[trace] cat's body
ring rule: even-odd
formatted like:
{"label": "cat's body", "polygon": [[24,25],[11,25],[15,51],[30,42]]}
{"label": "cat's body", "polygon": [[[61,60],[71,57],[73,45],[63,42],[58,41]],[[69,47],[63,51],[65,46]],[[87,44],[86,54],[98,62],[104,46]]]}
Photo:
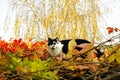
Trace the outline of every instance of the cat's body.
{"label": "cat's body", "polygon": [[[62,53],[67,54],[68,52],[68,46],[69,42],[73,39],[62,40],[60,41],[56,38],[54,39],[48,38],[48,45],[47,43],[48,47],[48,52],[49,52],[51,56],[61,56]],[[87,41],[89,40],[79,39],[75,39],[75,41],[77,45],[84,44],[85,43],[89,44],[92,42]],[[78,51],[82,50],[82,48],[76,46],[75,49],[79,50]],[[98,50],[96,48],[96,52],[97,51],[99,55],[98,55],[99,57],[102,53]]]}
{"label": "cat's body", "polygon": [[[73,39],[69,39],[67,40],[63,40],[59,41],[63,44],[62,52],[63,50],[63,53],[67,54],[68,50],[68,46],[69,42]],[[84,43],[88,43],[89,45],[90,42],[86,40],[82,39],[75,39],[76,44],[79,45]],[[76,49],[80,51],[82,48],[78,47],[75,47]]]}

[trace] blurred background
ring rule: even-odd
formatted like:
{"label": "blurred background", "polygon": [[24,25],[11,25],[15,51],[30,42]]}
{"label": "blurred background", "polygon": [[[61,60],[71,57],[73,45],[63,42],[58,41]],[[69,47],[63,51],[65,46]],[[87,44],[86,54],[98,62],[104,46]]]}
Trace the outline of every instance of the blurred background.
{"label": "blurred background", "polygon": [[117,34],[119,33],[117,32],[115,32],[109,35],[107,32],[106,28],[108,27],[112,27],[114,28],[116,27],[120,29],[120,0],[0,0],[0,37],[8,41],[8,40],[16,38],[22,38],[26,41],[30,39],[31,38],[35,40],[44,40],[48,38],[49,37],[53,38],[58,37],[61,39],[76,38],[81,38],[85,39],[92,40],[94,39],[95,41],[100,42],[104,41]]}

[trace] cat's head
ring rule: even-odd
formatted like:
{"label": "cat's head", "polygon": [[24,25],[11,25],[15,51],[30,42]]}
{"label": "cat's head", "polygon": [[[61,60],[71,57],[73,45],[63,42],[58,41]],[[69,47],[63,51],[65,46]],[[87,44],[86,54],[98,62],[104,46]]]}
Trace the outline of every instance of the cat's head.
{"label": "cat's head", "polygon": [[59,47],[59,43],[60,45],[61,43],[58,39],[58,38],[53,39],[49,38],[48,37],[48,42],[47,46],[53,50]]}

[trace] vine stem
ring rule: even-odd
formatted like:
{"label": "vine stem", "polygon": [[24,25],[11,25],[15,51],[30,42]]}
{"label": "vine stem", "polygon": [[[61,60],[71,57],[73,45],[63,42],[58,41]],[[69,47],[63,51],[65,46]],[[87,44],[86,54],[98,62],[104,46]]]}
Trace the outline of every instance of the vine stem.
{"label": "vine stem", "polygon": [[[114,39],[116,39],[120,38],[120,34],[119,34],[115,36],[114,36],[107,40],[103,42],[92,48],[85,52],[80,55],[81,56],[83,57],[87,57],[85,56],[89,53],[88,52],[92,51],[92,50],[97,48],[102,45],[108,42],[110,42]],[[70,61],[80,56],[74,56],[75,57],[73,57],[70,59],[68,60]]]}

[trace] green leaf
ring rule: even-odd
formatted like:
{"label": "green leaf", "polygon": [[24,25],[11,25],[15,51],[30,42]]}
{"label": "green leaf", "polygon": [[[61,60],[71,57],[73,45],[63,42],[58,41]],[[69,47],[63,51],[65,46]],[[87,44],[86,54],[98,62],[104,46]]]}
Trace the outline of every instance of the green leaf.
{"label": "green leaf", "polygon": [[42,70],[44,70],[46,67],[41,59],[40,59],[36,57],[34,61],[30,61],[29,66],[30,64],[31,70],[31,72]]}
{"label": "green leaf", "polygon": [[109,63],[112,63],[115,59],[115,54],[111,54],[107,59]]}
{"label": "green leaf", "polygon": [[25,58],[22,63],[23,68],[24,66],[28,66],[29,63],[30,65],[30,60],[29,62],[28,58]]}
{"label": "green leaf", "polygon": [[21,59],[20,58],[12,57],[13,62],[20,63],[21,61]]}
{"label": "green leaf", "polygon": [[35,59],[35,63],[38,70],[44,70],[45,68],[45,66],[42,60],[36,57]]}
{"label": "green leaf", "polygon": [[19,58],[12,57],[12,61],[14,61],[12,63],[13,67],[16,67],[21,64],[21,59]]}

